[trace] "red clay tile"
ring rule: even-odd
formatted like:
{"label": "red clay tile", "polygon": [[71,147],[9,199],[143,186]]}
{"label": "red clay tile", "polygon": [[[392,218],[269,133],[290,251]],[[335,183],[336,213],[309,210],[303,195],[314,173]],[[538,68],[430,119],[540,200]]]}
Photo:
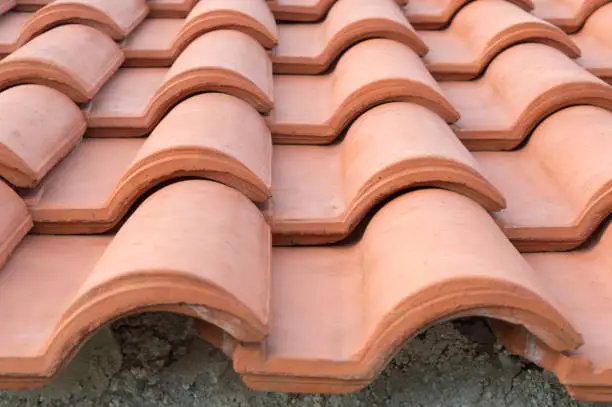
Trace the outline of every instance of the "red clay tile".
{"label": "red clay tile", "polygon": [[536,128],[527,144],[523,149],[512,152],[483,152],[474,154],[483,171],[507,199],[507,208],[494,215],[507,236],[523,251],[563,250],[575,247],[582,243],[612,210],[612,162],[607,151],[612,147],[612,112],[593,106],[575,106],[560,111],[547,118]]}
{"label": "red clay tile", "polygon": [[150,11],[150,16],[157,18],[182,18],[186,17],[199,0],[148,0]]}
{"label": "red clay tile", "polygon": [[[327,13],[333,5],[344,0],[266,0],[268,5],[273,12],[277,20],[286,21],[294,21],[311,22],[318,21],[324,18]],[[395,0],[396,4],[403,6],[407,4],[407,0]]]}
{"label": "red clay tile", "polygon": [[442,320],[471,315],[485,316],[523,325],[554,349],[566,351],[581,345],[580,335],[561,311],[555,295],[505,238],[485,210],[469,199],[451,192],[433,189],[408,193],[385,205],[369,224],[362,240],[352,247],[274,248],[272,254],[271,304],[269,333],[261,344],[238,344],[233,354],[235,369],[252,389],[271,391],[312,392],[344,392],[357,390],[372,381],[405,342],[424,329]]}
{"label": "red clay tile", "polygon": [[532,12],[536,16],[549,22],[559,27],[568,33],[572,33],[580,29],[588,17],[598,8],[610,0],[533,0],[535,6]]}
{"label": "red clay tile", "polygon": [[206,0],[198,3],[189,14],[186,19],[146,19],[122,45],[126,58],[126,66],[148,66],[157,67],[170,66],[178,56],[194,39],[207,32],[224,28],[240,31],[251,36],[258,41],[266,48],[273,48],[277,42],[277,30],[274,18],[263,0],[246,1],[242,0]]}
{"label": "red clay tile", "polygon": [[336,2],[322,22],[315,24],[282,24],[278,25],[279,35],[279,44],[273,51],[271,56],[275,73],[290,74],[317,74],[324,71],[348,48],[360,41],[373,38],[386,38],[400,42],[408,46],[421,56],[426,54],[428,50],[423,42],[417,35],[393,0],[341,0]]}
{"label": "red clay tile", "polygon": [[[31,380],[36,384],[53,375],[62,363],[91,332],[112,320],[127,314],[169,307],[175,312],[182,312],[221,326],[240,342],[261,341],[268,331],[270,272],[270,237],[268,227],[258,209],[239,192],[217,183],[202,181],[185,181],[161,189],[144,202],[115,236],[28,236],[19,246],[0,273],[0,318],[4,327],[0,332],[0,374],[18,387]],[[23,301],[24,295],[37,301]]]}
{"label": "red clay tile", "polygon": [[13,8],[17,3],[17,1],[15,0],[0,0],[0,15],[5,13]]}
{"label": "red clay tile", "polygon": [[57,27],[40,35],[16,51],[0,62],[0,89],[23,83],[34,83],[46,85],[59,90],[77,102],[86,102],[92,98],[100,88],[117,69],[123,61],[123,54],[119,48],[108,36],[93,28],[81,25],[72,24]]}
{"label": "red clay tile", "polygon": [[0,180],[0,206],[2,209],[0,212],[0,267],[3,267],[7,259],[32,227],[32,219],[24,203],[12,189]]}
{"label": "red clay tile", "polygon": [[511,149],[519,145],[538,123],[547,116],[567,106],[582,104],[590,104],[612,109],[612,87],[597,78],[580,67],[565,55],[556,49],[542,44],[519,44],[504,51],[492,61],[482,77],[473,81],[465,82],[440,82],[440,86],[448,99],[460,113],[461,117],[453,126],[457,135],[470,150],[486,150]]}
{"label": "red clay tile", "polygon": [[36,190],[27,192],[29,208],[35,220],[37,231],[47,233],[101,233],[117,224],[136,200],[161,183],[182,177],[200,177],[219,181],[235,188],[254,201],[265,201],[271,196],[271,137],[263,118],[247,103],[235,97],[216,93],[208,93],[195,96],[180,103],[163,119],[147,139],[87,139],[56,168],[52,171]]}
{"label": "red clay tile", "polygon": [[[464,5],[468,4],[471,0],[417,0],[408,2],[404,9],[405,14],[413,26],[419,30],[435,30],[444,28],[451,22],[454,16]],[[531,10],[534,6],[532,0],[505,0],[527,11]],[[485,21],[489,22],[493,18],[486,18]]]}
{"label": "red clay tile", "polygon": [[86,122],[79,108],[65,95],[58,91],[41,85],[22,85],[0,92],[0,176],[17,187],[33,187],[67,154],[71,151],[85,131]]}
{"label": "red clay tile", "polygon": [[566,253],[541,253],[525,255],[526,259],[545,283],[563,299],[560,305],[560,311],[572,320],[584,339],[584,345],[571,352],[561,352],[553,349],[531,334],[520,329],[498,324],[494,325],[496,334],[511,352],[521,355],[541,366],[556,373],[561,383],[566,386],[570,394],[577,399],[587,401],[612,401],[612,353],[610,348],[612,327],[611,303],[609,294],[611,287],[609,271],[610,257],[612,246],[612,230],[608,224],[599,241],[586,248]]}
{"label": "red clay tile", "polygon": [[313,76],[304,76],[276,75],[274,79],[275,107],[268,118],[268,123],[272,132],[274,142],[282,143],[323,144],[333,141],[347,126],[353,120],[373,106],[390,101],[413,101],[431,109],[448,122],[455,122],[460,116],[444,97],[438,85],[429,73],[416,53],[406,45],[386,39],[375,39],[362,42],[349,49],[339,60],[333,72],[325,75]]}
{"label": "red clay tile", "polygon": [[580,50],[563,31],[551,24],[543,21],[505,0],[478,0],[467,5],[459,11],[448,28],[441,31],[420,31],[419,35],[431,50],[424,58],[425,64],[434,77],[439,80],[466,80],[473,79],[481,73],[496,55],[513,45],[526,42],[539,42],[556,48],[572,58],[580,56]]}
{"label": "red clay tile", "polygon": [[585,23],[581,30],[575,34],[571,35],[572,40],[578,45],[582,52],[582,56],[576,60],[577,63],[595,75],[612,84],[612,36],[610,28],[610,23],[612,20],[612,4],[607,4],[594,11]]}
{"label": "red clay tile", "polygon": [[341,240],[359,223],[374,206],[401,191],[418,186],[441,187],[463,193],[493,212],[505,206],[504,198],[480,173],[477,163],[459,141],[445,122],[429,110],[416,104],[396,102],[382,105],[369,110],[354,122],[341,143],[331,146],[275,146],[273,156],[273,197],[268,206],[267,213],[276,244],[320,244]]}
{"label": "red clay tile", "polygon": [[62,24],[76,22],[94,27],[116,40],[120,40],[124,38],[145,18],[148,12],[148,8],[145,0],[54,0],[53,2],[35,12],[23,27],[17,41],[18,45],[22,45],[44,32]]}
{"label": "red clay tile", "polygon": [[220,30],[207,33],[199,37],[188,46],[169,69],[163,68],[121,68],[84,110],[88,123],[90,136],[115,137],[136,136],[143,135],[151,131],[164,114],[183,99],[194,94],[207,91],[217,91],[237,96],[246,101],[262,113],[268,112],[273,106],[272,73],[271,64],[266,52],[256,40],[240,32],[228,30]]}

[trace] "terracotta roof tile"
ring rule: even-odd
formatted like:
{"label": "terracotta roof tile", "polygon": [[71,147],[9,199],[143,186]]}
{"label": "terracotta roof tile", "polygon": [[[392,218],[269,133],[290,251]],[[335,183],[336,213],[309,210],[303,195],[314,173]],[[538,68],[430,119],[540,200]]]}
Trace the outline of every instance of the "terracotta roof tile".
{"label": "terracotta roof tile", "polygon": [[237,31],[219,30],[207,33],[194,40],[181,54],[170,68],[122,68],[111,79],[101,91],[84,110],[86,115],[91,135],[111,135],[115,137],[126,135],[143,135],[150,131],[166,112],[174,105],[190,95],[206,91],[220,91],[240,97],[263,113],[270,111],[274,102],[271,63],[265,51],[260,44],[249,36]]}
{"label": "terracotta roof tile", "polygon": [[569,353],[561,352],[553,349],[534,336],[518,327],[514,328],[506,325],[496,325],[495,330],[502,342],[513,352],[525,357],[557,374],[561,383],[565,385],[571,394],[578,399],[592,401],[609,401],[612,393],[612,354],[610,346],[611,311],[609,293],[610,287],[609,268],[611,240],[612,235],[609,224],[595,243],[588,247],[567,253],[535,253],[524,257],[547,285],[565,299],[560,305],[561,312],[571,318],[584,337],[584,345]]}
{"label": "terracotta roof tile", "polygon": [[82,24],[91,25],[116,40],[121,40],[133,30],[148,14],[148,8],[145,0],[54,0],[53,2],[35,12],[21,30],[17,44],[22,45],[41,33],[62,24],[77,21]]}
{"label": "terracotta roof tile", "polygon": [[[548,287],[505,239],[487,213],[471,200],[450,192],[435,190],[411,192],[394,200],[379,211],[367,228],[365,235],[357,245],[347,247],[277,248],[273,249],[270,330],[263,344],[239,344],[233,355],[235,368],[251,388],[263,390],[347,392],[355,390],[372,381],[401,344],[428,325],[450,316],[484,315],[523,324],[550,346],[559,350],[571,350],[581,343],[580,336],[561,312]],[[317,301],[312,301],[312,294],[316,289]],[[446,248],[441,256],[440,247]]]}
{"label": "terracotta roof tile", "polygon": [[500,54],[492,61],[482,77],[472,81],[441,82],[440,85],[444,93],[462,116],[453,126],[458,137],[471,149],[510,149],[516,147],[542,119],[561,108],[578,104],[592,104],[612,109],[612,88],[580,67],[565,55],[556,49],[542,44],[519,44],[508,49]]}
{"label": "terracotta roof tile", "polygon": [[520,249],[533,251],[562,250],[574,247],[582,243],[612,210],[612,192],[609,187],[612,182],[612,161],[606,155],[607,146],[612,142],[612,112],[593,106],[575,106],[560,111],[548,117],[534,131],[525,148],[512,152],[484,152],[474,153],[483,171],[502,192],[508,201],[507,208],[495,214],[500,226]]}
{"label": "terracotta roof tile", "polygon": [[579,46],[582,52],[581,57],[576,62],[595,75],[610,83],[612,79],[612,36],[610,33],[609,24],[612,18],[612,4],[607,4],[594,11],[585,23],[581,30],[571,36],[572,40]]}
{"label": "terracotta roof tile", "polygon": [[0,202],[2,210],[0,213],[0,267],[4,266],[7,259],[32,227],[32,219],[24,203],[15,192],[0,180]]}
{"label": "terracotta roof tile", "polygon": [[54,89],[39,85],[24,85],[11,88],[0,93],[0,176],[15,186],[24,187],[34,187],[49,170],[74,148],[86,129],[86,122],[79,108],[65,95]]}
{"label": "terracotta roof tile", "polygon": [[[515,44],[527,42],[540,42],[556,48],[573,58],[580,56],[580,50],[563,31],[551,24],[543,21],[505,0],[478,0],[470,3],[460,10],[447,29],[439,31],[420,31],[419,35],[429,47],[430,51],[424,58],[427,67],[437,80],[463,80],[472,79],[480,74],[496,55]],[[486,18],[495,14],[498,18]]]}
{"label": "terracotta roof tile", "polygon": [[[117,317],[149,307],[171,306],[223,327],[241,342],[260,341],[268,330],[269,307],[270,253],[269,231],[263,217],[254,205],[236,191],[216,183],[193,181],[186,181],[162,189],[147,199],[115,236],[29,236],[23,241],[0,274],[0,311],[5,329],[0,334],[0,373],[24,382],[53,374],[61,360],[75,351],[78,344],[96,328]],[[38,300],[25,302],[18,310],[6,307],[18,300],[24,283],[28,286],[29,295]]]}
{"label": "terracotta roof tile", "polygon": [[219,181],[231,186],[255,201],[266,201],[271,193],[271,142],[270,133],[261,117],[250,105],[238,98],[222,94],[210,93],[192,97],[179,104],[166,116],[147,139],[87,139],[44,180],[38,189],[27,193],[28,204],[37,224],[37,231],[59,233],[98,233],[108,230],[118,222],[138,198],[160,183],[182,177],[202,177]]}
{"label": "terracotta roof tile", "polygon": [[591,13],[599,7],[608,2],[610,0],[533,0],[535,8],[531,12],[538,17],[554,24],[569,33],[575,32],[580,28]]}
{"label": "terracotta roof tile", "polygon": [[403,15],[394,0],[378,0],[374,3],[370,0],[342,0],[334,3],[324,21],[314,24],[279,24],[279,44],[273,51],[271,56],[275,73],[292,74],[316,74],[325,71],[334,60],[344,51],[356,43],[371,38],[388,38],[407,45],[420,55],[427,54],[427,48]]}
{"label": "terracotta roof tile", "polygon": [[223,349],[250,387],[270,391],[344,392],[359,389],[373,380],[403,342],[437,321],[471,315],[504,320],[495,328],[511,349],[556,372],[576,398],[612,400],[606,265],[611,232],[605,230],[612,207],[612,161],[608,158],[612,136],[611,44],[607,33],[612,13],[600,0],[413,0],[187,0],[22,0],[7,4],[0,1],[0,96],[0,269],[0,387],[22,388],[46,383],[95,328],[127,314],[156,310],[187,314],[202,322],[200,335]]}
{"label": "terracotta roof tile", "polygon": [[[311,76],[274,75],[275,107],[268,118],[275,142],[323,144],[333,141],[350,122],[369,108],[388,101],[414,101],[431,109],[449,122],[455,122],[460,116],[443,96],[442,92],[414,51],[405,45],[386,39],[376,39],[362,42],[349,49],[339,60],[333,72],[325,75]],[[362,66],[370,66],[364,70]],[[378,60],[377,64],[370,63]]]}
{"label": "terracotta roof tile", "polygon": [[[422,0],[418,1],[409,1],[404,8],[405,13],[408,19],[415,28],[422,30],[441,29],[447,26],[451,21],[456,13],[464,6],[473,0]],[[534,8],[533,0],[505,0],[528,11]],[[495,19],[486,19],[488,21]]]}
{"label": "terracotta roof tile", "polygon": [[107,80],[112,76],[123,61],[124,57],[118,46],[108,37],[96,29],[87,26],[72,24],[57,27],[35,38],[0,62],[0,90],[13,85],[25,83],[38,83],[58,89],[77,102],[86,102],[91,99]]}
{"label": "terracotta roof tile", "polygon": [[297,243],[320,244],[342,239],[353,229],[376,204],[399,192],[415,186],[441,187],[460,192],[470,197],[488,209],[495,211],[505,207],[504,197],[480,174],[479,166],[457,139],[446,123],[432,112],[418,105],[409,103],[389,103],[371,109],[354,122],[341,142],[333,146],[275,146],[273,157],[273,196],[268,209],[268,214],[277,243]]}
{"label": "terracotta roof tile", "polygon": [[150,18],[145,20],[138,28],[122,45],[126,58],[126,64],[130,66],[152,66],[157,67],[170,66],[179,54],[195,39],[207,32],[225,28],[240,31],[252,36],[266,48],[273,48],[277,42],[277,30],[274,18],[263,0],[255,0],[247,2],[243,0],[206,0],[198,3],[185,19],[160,19]]}

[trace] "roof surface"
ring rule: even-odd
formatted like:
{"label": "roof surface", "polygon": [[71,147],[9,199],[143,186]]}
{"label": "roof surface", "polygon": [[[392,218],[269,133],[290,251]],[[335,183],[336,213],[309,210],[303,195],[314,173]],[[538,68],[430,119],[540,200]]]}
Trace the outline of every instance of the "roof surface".
{"label": "roof surface", "polygon": [[370,383],[405,341],[438,321],[468,316],[491,317],[496,334],[509,349],[556,373],[576,399],[612,401],[612,236],[607,223],[612,203],[612,3],[597,0],[0,0],[0,357],[0,387],[23,388],[46,384],[95,329],[125,315],[152,310],[177,312],[198,318],[201,335],[232,357],[235,369],[251,388],[269,391],[314,392],[352,392]]}

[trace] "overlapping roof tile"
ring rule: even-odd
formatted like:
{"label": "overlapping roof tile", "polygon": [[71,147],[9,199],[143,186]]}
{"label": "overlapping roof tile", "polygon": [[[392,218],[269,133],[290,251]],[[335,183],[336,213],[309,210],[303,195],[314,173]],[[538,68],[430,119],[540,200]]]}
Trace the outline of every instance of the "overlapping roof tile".
{"label": "overlapping roof tile", "polygon": [[[275,141],[286,143],[304,143],[319,144],[332,142],[351,121],[371,107],[390,101],[414,101],[431,109],[449,122],[455,122],[459,117],[458,113],[445,98],[439,86],[431,76],[416,53],[410,48],[400,43],[386,39],[374,39],[359,43],[348,50],[340,59],[332,72],[319,76],[281,75],[274,75],[275,107],[268,117],[268,122]],[[377,64],[370,63],[378,60]],[[369,69],[362,68],[369,65]]]}
{"label": "overlapping roof tile", "polygon": [[266,113],[272,109],[274,101],[271,63],[264,48],[253,38],[241,32],[230,30],[217,30],[202,35],[188,45],[170,68],[121,68],[84,110],[91,134],[96,135],[128,136],[143,135],[152,130],[155,125],[171,107],[186,97],[200,92],[219,91],[237,96],[254,106],[259,112]]}
{"label": "overlapping roof tile", "polygon": [[531,12],[536,16],[552,23],[569,33],[575,32],[580,28],[591,13],[599,7],[608,2],[608,0],[533,0],[534,4],[534,8]]}
{"label": "overlapping roof tile", "polygon": [[[418,29],[442,29],[450,23],[457,12],[464,6],[474,0],[423,0],[419,1],[410,1],[405,5],[404,10],[405,14],[410,22]],[[528,11],[534,8],[533,0],[505,0]]]}
{"label": "overlapping roof tile", "polygon": [[572,40],[578,45],[581,51],[581,57],[577,59],[577,63],[595,75],[610,83],[612,80],[612,35],[609,28],[609,23],[612,18],[612,4],[607,4],[594,11],[585,23],[581,30],[571,36]]}
{"label": "overlapping roof tile", "polygon": [[457,81],[439,82],[443,92],[459,113],[461,117],[453,126],[458,137],[472,149],[511,149],[519,145],[540,121],[552,113],[564,107],[580,104],[589,104],[612,109],[612,88],[608,85],[579,66],[556,48],[541,44],[518,44],[499,54],[490,64],[481,77],[471,81]]}
{"label": "overlapping roof tile", "polygon": [[[448,28],[440,31],[422,31],[418,33],[431,50],[423,57],[427,67],[437,80],[472,79],[479,75],[496,55],[513,45],[526,42],[540,42],[556,48],[573,58],[580,56],[580,50],[565,33],[555,26],[539,19],[505,0],[481,0],[471,2],[459,11]],[[495,14],[498,18],[486,18]]]}
{"label": "overlapping roof tile", "polygon": [[194,40],[206,32],[227,28],[243,32],[255,38],[264,48],[273,48],[277,42],[277,30],[275,21],[264,0],[245,1],[241,0],[208,0],[197,3],[185,19],[172,19],[150,18],[146,19],[133,34],[129,36],[122,45],[126,58],[126,64],[132,66],[148,66],[157,67],[170,66],[182,51]]}
{"label": "overlapping roof tile", "polygon": [[5,89],[14,85],[32,83],[50,86],[64,93],[76,102],[88,102],[104,84],[117,70],[124,60],[123,54],[115,42],[103,33],[91,27],[76,24],[58,26],[35,38],[0,62],[0,89]]}
{"label": "overlapping roof tile", "polygon": [[606,268],[612,200],[612,163],[607,154],[612,134],[611,48],[607,28],[612,18],[609,5],[589,0],[414,0],[128,0],[18,0],[0,5],[0,166],[0,387],[21,388],[46,384],[95,328],[127,314],[155,310],[183,313],[199,320],[201,336],[223,349],[250,388],[269,391],[347,392],[370,384],[404,341],[438,321],[470,315],[498,319],[495,330],[510,349],[554,371],[578,399],[612,400],[608,314]]}

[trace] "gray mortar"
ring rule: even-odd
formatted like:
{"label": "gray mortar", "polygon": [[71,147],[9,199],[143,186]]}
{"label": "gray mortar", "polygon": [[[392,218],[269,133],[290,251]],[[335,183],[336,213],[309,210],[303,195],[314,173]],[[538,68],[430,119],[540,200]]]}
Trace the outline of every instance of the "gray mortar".
{"label": "gray mortar", "polygon": [[54,383],[40,390],[15,392],[0,392],[0,406],[153,406],[306,406],[321,407],[376,406],[443,407],[479,406],[486,407],[507,406],[518,407],[535,406],[539,407],[592,406],[596,404],[574,402],[552,374],[507,353],[499,346],[485,324],[479,320],[458,321],[433,327],[409,343],[371,386],[355,394],[330,396],[259,393],[248,390],[234,371],[228,358],[196,336],[191,319],[169,314],[145,314],[120,321],[96,334],[81,350],[77,356],[62,372]]}

